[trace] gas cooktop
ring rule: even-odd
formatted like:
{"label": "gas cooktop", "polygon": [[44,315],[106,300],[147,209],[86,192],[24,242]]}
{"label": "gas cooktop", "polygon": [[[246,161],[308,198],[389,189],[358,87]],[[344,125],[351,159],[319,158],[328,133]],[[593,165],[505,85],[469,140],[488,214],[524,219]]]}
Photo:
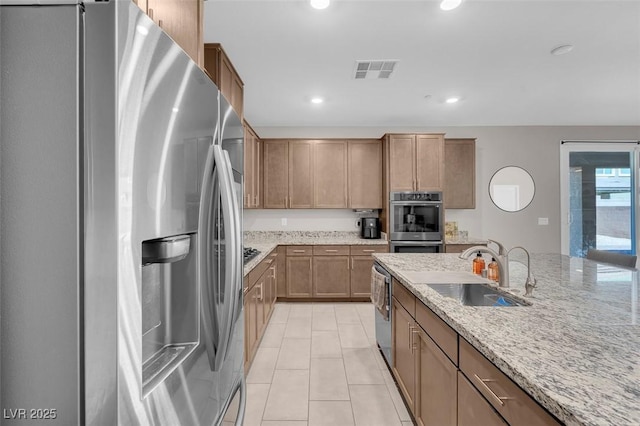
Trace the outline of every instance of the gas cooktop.
{"label": "gas cooktop", "polygon": [[243,259],[245,264],[256,256],[261,252],[257,250],[257,249],[249,247],[244,247]]}

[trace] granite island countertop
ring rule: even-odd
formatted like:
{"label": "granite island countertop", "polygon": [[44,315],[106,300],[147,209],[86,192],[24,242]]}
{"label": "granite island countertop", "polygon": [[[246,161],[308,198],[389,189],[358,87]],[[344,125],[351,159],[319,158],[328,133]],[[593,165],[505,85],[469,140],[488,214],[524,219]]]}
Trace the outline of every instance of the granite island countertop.
{"label": "granite island countertop", "polygon": [[244,274],[245,276],[254,268],[279,245],[385,245],[389,242],[385,239],[365,239],[361,238],[358,232],[324,231],[248,231],[244,233],[244,246],[249,247],[256,248],[260,253],[244,265]]}
{"label": "granite island countertop", "polygon": [[[482,307],[462,306],[456,300],[442,296],[426,285],[413,283],[404,273],[414,271],[470,271],[472,261],[459,259],[457,254],[373,254],[386,269],[463,337],[556,417],[568,425],[640,425],[640,288],[637,271],[617,268],[583,259],[556,254],[532,254],[532,269],[538,282],[533,298],[526,298],[532,306],[520,307]],[[527,267],[515,262],[510,262],[511,293],[522,298]]]}

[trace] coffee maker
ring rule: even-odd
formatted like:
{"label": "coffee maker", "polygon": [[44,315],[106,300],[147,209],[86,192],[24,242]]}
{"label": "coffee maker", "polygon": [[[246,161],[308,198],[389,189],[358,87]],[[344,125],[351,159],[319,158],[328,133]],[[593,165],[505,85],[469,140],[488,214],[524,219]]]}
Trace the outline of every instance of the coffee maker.
{"label": "coffee maker", "polygon": [[378,218],[361,218],[361,237],[365,239],[380,239],[380,226]]}

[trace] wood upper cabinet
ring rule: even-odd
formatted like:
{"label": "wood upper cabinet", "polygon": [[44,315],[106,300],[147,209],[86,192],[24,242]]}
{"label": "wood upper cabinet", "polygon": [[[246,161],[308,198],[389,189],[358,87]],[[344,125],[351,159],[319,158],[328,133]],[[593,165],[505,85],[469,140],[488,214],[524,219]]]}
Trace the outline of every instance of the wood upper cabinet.
{"label": "wood upper cabinet", "polygon": [[347,208],[348,204],[347,195],[348,189],[347,182],[348,158],[347,141],[337,140],[317,140],[313,142],[313,207],[318,208]]}
{"label": "wood upper cabinet", "polygon": [[417,327],[418,332],[414,334],[415,344],[417,353],[417,373],[415,418],[419,426],[457,426],[457,368],[429,336],[421,328]]}
{"label": "wood upper cabinet", "polygon": [[289,173],[289,144],[287,140],[281,140],[264,140],[263,145],[263,204],[264,208],[274,208],[283,209],[288,207]]}
{"label": "wood upper cabinet", "polygon": [[372,208],[379,209],[383,208],[382,185],[382,140],[350,140],[348,143],[348,191],[349,195],[348,208]]}
{"label": "wood upper cabinet", "polygon": [[475,426],[479,425],[488,426],[507,426],[507,424],[466,378],[461,372],[457,372],[458,391],[457,426]]}
{"label": "wood upper cabinet", "polygon": [[389,191],[439,191],[443,190],[444,172],[444,140],[442,134],[388,134],[386,138],[388,146],[388,161]]}
{"label": "wood upper cabinet", "polygon": [[247,122],[243,122],[244,132],[244,200],[243,204],[245,208],[258,208],[262,206],[262,142]]}
{"label": "wood upper cabinet", "polygon": [[226,53],[219,43],[208,43],[204,45],[204,67],[206,71],[218,87],[221,93],[224,97],[231,105],[241,119],[243,116],[243,95],[244,85]]}
{"label": "wood upper cabinet", "polygon": [[445,208],[458,209],[474,209],[476,188],[475,177],[476,172],[475,163],[475,151],[476,139],[444,139],[445,174],[444,187],[444,202]]}
{"label": "wood upper cabinet", "polygon": [[314,207],[313,198],[313,189],[314,185],[313,180],[313,158],[314,150],[312,141],[293,141],[289,143],[288,206],[290,208],[310,208]]}
{"label": "wood upper cabinet", "polygon": [[413,318],[403,307],[394,296],[392,299],[392,354],[393,363],[392,370],[397,380],[400,389],[410,410],[415,413],[416,356],[413,341],[414,330],[416,326]]}
{"label": "wood upper cabinet", "polygon": [[182,48],[200,67],[204,67],[203,34],[202,16],[204,12],[203,0],[133,0],[137,5]]}

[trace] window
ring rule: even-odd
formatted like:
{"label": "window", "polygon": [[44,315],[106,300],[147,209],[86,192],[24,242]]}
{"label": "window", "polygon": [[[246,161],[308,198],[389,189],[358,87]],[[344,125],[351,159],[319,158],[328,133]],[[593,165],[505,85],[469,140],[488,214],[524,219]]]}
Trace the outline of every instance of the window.
{"label": "window", "polygon": [[596,169],[595,173],[597,177],[604,177],[615,176],[615,174],[614,169],[610,168],[596,168]]}

